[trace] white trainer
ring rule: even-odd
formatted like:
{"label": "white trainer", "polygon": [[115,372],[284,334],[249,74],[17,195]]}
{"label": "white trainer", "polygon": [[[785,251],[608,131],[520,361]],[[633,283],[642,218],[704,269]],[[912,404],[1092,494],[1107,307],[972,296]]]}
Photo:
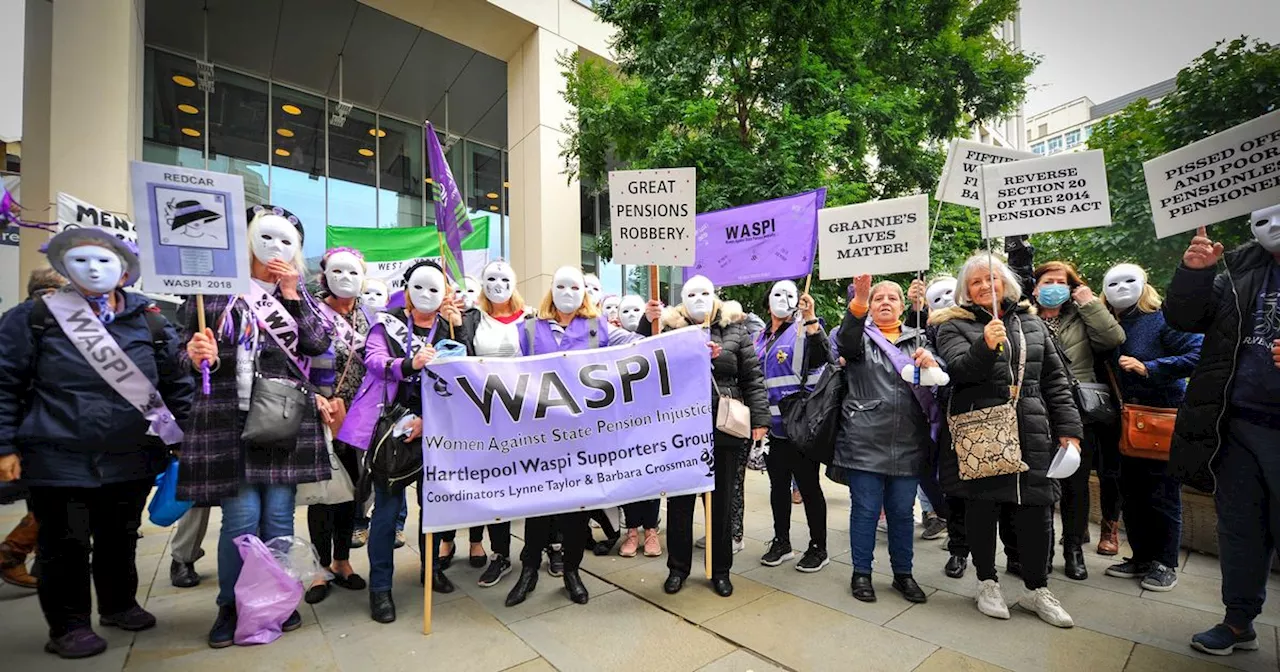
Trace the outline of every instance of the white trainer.
{"label": "white trainer", "polygon": [[1037,589],[1023,596],[1018,603],[1021,608],[1034,613],[1043,621],[1060,628],[1070,628],[1074,626],[1073,619],[1062,607],[1058,599],[1046,587]]}
{"label": "white trainer", "polygon": [[735,555],[745,549],[745,543],[743,539],[735,539],[732,543],[732,551]]}
{"label": "white trainer", "polygon": [[1010,614],[999,585],[995,580],[984,580],[979,583],[977,598],[976,598],[978,610],[989,617],[1006,620],[1010,618]]}

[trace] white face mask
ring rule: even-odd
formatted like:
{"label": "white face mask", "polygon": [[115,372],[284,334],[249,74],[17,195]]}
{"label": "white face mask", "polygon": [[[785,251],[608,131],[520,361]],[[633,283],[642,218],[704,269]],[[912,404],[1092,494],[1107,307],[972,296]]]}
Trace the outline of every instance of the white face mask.
{"label": "white face mask", "polygon": [[706,320],[713,310],[715,298],[715,288],[712,282],[706,277],[698,275],[686,282],[682,290],[683,305],[693,321],[700,323]]}
{"label": "white face mask", "polygon": [[936,281],[930,285],[926,290],[926,297],[929,310],[940,310],[951,307],[955,305],[954,295],[957,284],[957,280],[948,278]]}
{"label": "white face mask", "polygon": [[798,305],[798,289],[795,283],[789,280],[775,283],[770,291],[768,303],[771,314],[778,319],[786,319],[792,316]]}
{"label": "white face mask", "polygon": [[606,317],[609,321],[614,321],[618,319],[620,300],[618,296],[611,296],[605,298],[602,303],[603,310]]}
{"label": "white face mask", "polygon": [[469,310],[477,306],[481,290],[481,282],[475,278],[467,275],[464,279],[465,287],[462,292],[465,309]]}
{"label": "white face mask", "polygon": [[272,214],[265,214],[255,219],[251,227],[251,246],[254,257],[264,264],[276,259],[291,263],[301,247],[301,237],[297,229],[286,218]]}
{"label": "white face mask", "polygon": [[1137,304],[1146,285],[1145,275],[1140,267],[1130,264],[1120,264],[1109,270],[1104,277],[1104,291],[1108,304],[1118,310],[1125,310]]}
{"label": "white face mask", "polygon": [[512,298],[517,279],[515,273],[511,266],[505,262],[499,261],[487,265],[483,273],[483,291],[492,304],[504,304]]}
{"label": "white face mask", "polygon": [[349,252],[339,252],[332,255],[326,260],[324,272],[327,286],[330,293],[339,298],[346,299],[354,298],[360,295],[363,289],[365,280],[364,264],[355,255]]}
{"label": "white face mask", "polygon": [[1252,213],[1251,220],[1251,230],[1255,238],[1265,250],[1273,254],[1280,253],[1280,204]]}
{"label": "white face mask", "polygon": [[97,245],[82,245],[67,250],[62,259],[69,278],[77,287],[90,294],[100,295],[110,292],[118,287],[124,272],[122,260],[115,252]]}
{"label": "white face mask", "polygon": [[637,330],[643,314],[645,306],[645,302],[641,297],[634,295],[628,295],[621,300],[619,304],[619,320],[623,328],[634,333]]}
{"label": "white face mask", "polygon": [[583,305],[586,292],[584,277],[579,270],[571,267],[563,267],[554,274],[551,289],[554,307],[562,313],[570,314],[575,313]]}
{"label": "white face mask", "polygon": [[365,281],[365,288],[362,297],[364,304],[375,310],[384,310],[388,302],[388,287],[383,281],[370,279]]}
{"label": "white face mask", "polygon": [[584,281],[588,294],[596,305],[599,305],[602,297],[602,286],[598,277],[593,274],[585,274]]}
{"label": "white face mask", "polygon": [[446,282],[443,274],[438,270],[429,266],[423,266],[414,271],[410,277],[406,289],[414,307],[418,312],[429,313],[437,311],[443,302],[446,294]]}

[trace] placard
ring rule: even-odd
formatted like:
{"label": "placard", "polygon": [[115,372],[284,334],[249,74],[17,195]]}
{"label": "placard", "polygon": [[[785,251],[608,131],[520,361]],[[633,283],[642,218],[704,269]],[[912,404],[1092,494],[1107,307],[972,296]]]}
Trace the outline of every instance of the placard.
{"label": "placard", "polygon": [[923,271],[929,269],[929,198],[922,194],[918,195],[820,210],[818,214],[819,236],[819,275],[822,280],[849,278],[863,274],[880,275],[901,272]]}
{"label": "placard", "polygon": [[956,138],[952,140],[944,169],[935,194],[936,200],[974,208],[981,208],[981,167],[985,165],[997,164],[1037,158],[1036,154]]}
{"label": "placard", "polygon": [[811,273],[817,241],[817,213],[824,206],[826,189],[822,189],[723,210],[698,214],[696,218],[697,236],[695,265],[684,269],[682,278],[686,281],[696,275],[703,275],[712,281],[716,287],[722,287],[795,278]]}
{"label": "placard", "polygon": [[618,171],[610,171],[609,178],[613,263],[632,265],[691,266],[695,264],[696,168],[686,168]]}
{"label": "placard", "polygon": [[143,285],[149,291],[162,291],[174,294],[243,294],[249,291],[250,270],[242,176],[135,161],[131,163],[132,191],[137,227]]}
{"label": "placard", "polygon": [[[19,244],[21,228],[15,225],[0,228],[0,314],[26,299],[25,284],[20,277],[20,251]],[[0,185],[11,194],[15,201],[22,203],[21,180],[18,175],[0,175]]]}
{"label": "placard", "polygon": [[983,204],[982,213],[983,235],[988,238],[1107,226],[1112,224],[1104,158],[1101,149],[1045,158],[984,166],[982,170]]}
{"label": "placard", "polygon": [[136,243],[138,238],[135,224],[127,218],[107,211],[66,193],[58,192],[56,201],[57,221],[56,231],[60,232],[66,229],[94,227],[107,229],[123,240]]}
{"label": "placard", "polygon": [[1163,238],[1253,212],[1280,202],[1280,109],[1146,162],[1143,166],[1157,238]]}

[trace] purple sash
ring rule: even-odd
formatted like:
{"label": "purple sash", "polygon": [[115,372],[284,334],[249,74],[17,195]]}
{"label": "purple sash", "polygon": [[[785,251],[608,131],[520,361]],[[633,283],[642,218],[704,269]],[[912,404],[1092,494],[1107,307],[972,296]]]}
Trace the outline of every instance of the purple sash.
{"label": "purple sash", "polygon": [[[901,371],[908,365],[915,366],[914,359],[908,356],[886,338],[873,322],[868,321],[865,326],[865,332],[880,348],[889,359],[894,368],[895,374],[900,378]],[[931,438],[937,442],[942,420],[940,410],[932,392],[923,386],[911,384],[910,389],[930,423]]]}
{"label": "purple sash", "polygon": [[[318,304],[322,312],[333,326],[334,330],[341,341],[347,345],[352,354],[364,348],[365,336],[361,334],[350,325],[345,318],[325,302],[321,301]],[[353,310],[360,310],[360,306],[353,306]]]}
{"label": "purple sash", "polygon": [[310,358],[302,355],[298,351],[300,340],[299,328],[295,320],[275,297],[264,290],[256,283],[251,283],[251,291],[249,296],[245,297],[245,301],[261,326],[294,363],[302,373],[304,378],[310,376]]}
{"label": "purple sash", "polygon": [[123,353],[118,343],[94,314],[87,300],[76,291],[66,288],[43,298],[52,315],[91,368],[114,390],[150,422],[147,434],[159,437],[167,446],[182,443],[183,434],[174,417],[165,404],[160,394],[134,362]]}

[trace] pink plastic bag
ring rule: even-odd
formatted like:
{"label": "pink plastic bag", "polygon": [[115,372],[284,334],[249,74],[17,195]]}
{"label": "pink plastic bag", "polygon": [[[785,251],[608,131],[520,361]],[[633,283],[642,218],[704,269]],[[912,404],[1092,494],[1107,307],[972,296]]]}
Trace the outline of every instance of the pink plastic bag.
{"label": "pink plastic bag", "polygon": [[234,540],[244,563],[235,586],[237,621],[234,642],[239,645],[268,644],[280,637],[282,624],[292,615],[303,595],[302,584],[287,573],[261,539],[254,535],[248,534]]}

